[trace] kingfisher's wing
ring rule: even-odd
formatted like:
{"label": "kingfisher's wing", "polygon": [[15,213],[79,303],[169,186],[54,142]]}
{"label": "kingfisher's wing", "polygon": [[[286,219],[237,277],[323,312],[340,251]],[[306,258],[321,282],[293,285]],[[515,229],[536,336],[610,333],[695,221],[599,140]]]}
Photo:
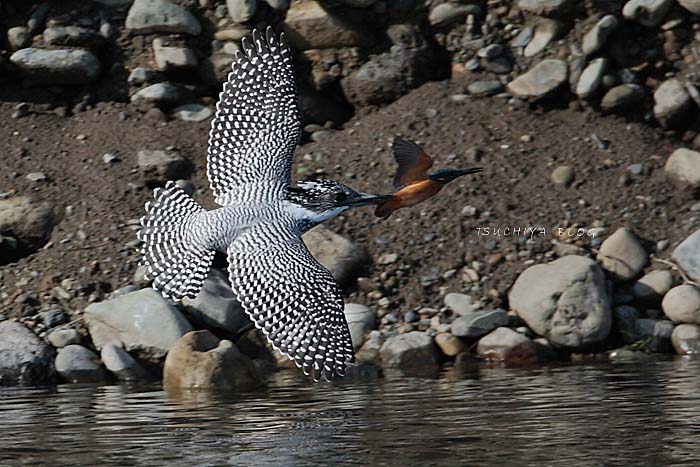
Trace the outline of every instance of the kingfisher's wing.
{"label": "kingfisher's wing", "polygon": [[414,142],[397,137],[394,141],[392,146],[394,157],[398,165],[397,171],[393,182],[394,188],[398,190],[413,183],[427,179],[427,171],[433,166],[433,159],[425,153],[423,149]]}
{"label": "kingfisher's wing", "polygon": [[239,237],[228,247],[229,275],[232,288],[243,308],[257,327],[261,329],[273,346],[294,361],[307,374],[311,373],[317,382],[322,376],[329,380],[335,375],[344,375],[347,364],[354,361],[354,351],[344,312],[344,304],[341,292],[331,273],[312,256],[303,242],[298,231],[282,224],[267,223],[255,226]]}
{"label": "kingfisher's wing", "polygon": [[300,139],[301,119],[298,107],[291,53],[283,33],[278,38],[269,26],[264,35],[255,29],[252,34],[252,44],[245,37],[242,42],[243,53],[238,52],[227,81],[219,98],[209,137],[207,172],[211,188],[218,204],[226,205],[242,201],[264,201],[278,199],[283,196],[284,190],[290,183],[293,152]]}

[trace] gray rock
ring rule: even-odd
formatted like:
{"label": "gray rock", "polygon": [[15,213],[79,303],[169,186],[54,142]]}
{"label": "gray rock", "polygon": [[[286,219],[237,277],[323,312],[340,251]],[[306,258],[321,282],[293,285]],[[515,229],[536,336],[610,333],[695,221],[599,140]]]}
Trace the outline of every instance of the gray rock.
{"label": "gray rock", "polygon": [[191,325],[173,305],[153,289],[142,289],[108,301],[91,304],[85,309],[85,319],[95,347],[100,350],[110,342],[121,346],[126,350],[134,353],[140,358],[151,360],[158,360],[164,357],[177,340],[192,329]]}
{"label": "gray rock", "polygon": [[481,8],[475,4],[463,4],[448,2],[433,7],[430,12],[428,18],[431,26],[436,27],[441,27],[448,26],[454,23],[463,21],[468,15],[481,15]]}
{"label": "gray rock", "polygon": [[666,177],[680,187],[692,190],[696,190],[700,189],[700,153],[684,148],[679,148],[673,152],[665,164],[664,169]]}
{"label": "gray rock", "polygon": [[677,0],[680,5],[687,10],[692,13],[696,15],[700,15],[700,1],[698,0]]}
{"label": "gray rock", "polygon": [[672,344],[676,352],[680,355],[695,355],[700,354],[700,326],[693,324],[680,324],[674,328],[672,335]]}
{"label": "gray rock", "polygon": [[47,338],[50,344],[54,347],[58,348],[62,348],[72,344],[79,344],[81,341],[81,337],[77,330],[71,328],[67,329],[58,329],[54,330],[48,334]]}
{"label": "gray rock", "polygon": [[645,302],[658,302],[669,290],[673,284],[673,278],[671,272],[667,270],[653,270],[645,275],[634,284],[631,290],[634,297],[639,300]]}
{"label": "gray rock", "polygon": [[510,306],[528,325],[534,331],[556,346],[575,348],[587,346],[604,340],[610,332],[612,318],[608,293],[603,272],[594,260],[586,257],[569,255],[547,264],[531,266],[519,276],[509,294]]}
{"label": "gray rock", "polygon": [[39,182],[46,181],[48,178],[44,172],[31,172],[26,175],[27,180],[31,181],[32,182]]}
{"label": "gray rock", "polygon": [[459,293],[448,293],[444,298],[444,305],[458,315],[468,315],[472,314],[475,310],[473,300],[471,296]]}
{"label": "gray rock", "polygon": [[607,67],[607,59],[602,57],[593,60],[585,67],[580,77],[576,87],[576,94],[581,98],[587,98],[592,96],[597,91]]}
{"label": "gray rock", "polygon": [[349,240],[329,230],[322,226],[319,226],[304,234],[303,239],[309,250],[316,259],[333,274],[336,281],[342,286],[348,285],[357,275],[361,269],[369,263],[370,259],[366,252],[361,248]]}
{"label": "gray rock", "polygon": [[129,10],[125,23],[125,27],[131,32],[136,34],[165,33],[182,33],[196,36],[200,34],[201,30],[201,26],[194,16],[181,6],[174,4],[167,0],[134,0],[134,2]]}
{"label": "gray rock", "polygon": [[7,30],[7,37],[9,45],[12,50],[18,50],[23,49],[29,47],[32,43],[32,38],[27,28],[22,26],[13,27]]}
{"label": "gray rock", "polygon": [[522,47],[526,47],[533,38],[534,28],[531,26],[524,26],[512,40],[511,39],[510,45],[515,48]]}
{"label": "gray rock", "polygon": [[603,110],[612,112],[628,110],[643,102],[646,94],[643,87],[636,84],[623,84],[612,88],[604,95],[604,96],[601,102],[601,107]]}
{"label": "gray rock", "polygon": [[131,96],[131,102],[143,101],[161,105],[171,105],[176,103],[180,99],[180,94],[177,86],[167,82],[163,82],[148,86],[138,91]]}
{"label": "gray rock", "polygon": [[303,50],[350,47],[371,47],[375,41],[370,32],[359,29],[357,25],[351,25],[337,16],[330,13],[314,0],[309,0],[302,2],[294,2],[287,12],[283,28],[286,35],[295,49]]}
{"label": "gray rock", "polygon": [[557,166],[553,171],[551,175],[551,179],[556,185],[569,186],[573,182],[575,174],[573,168],[569,166]]}
{"label": "gray rock", "polygon": [[51,45],[78,46],[84,46],[93,48],[99,45],[103,42],[103,37],[95,30],[77,26],[52,26],[44,30],[43,37],[45,43]]}
{"label": "gray rock", "polygon": [[12,237],[16,239],[28,248],[35,249],[43,245],[48,239],[57,220],[53,206],[47,202],[35,202],[29,198],[22,196],[16,196],[8,199],[0,199],[0,235]]}
{"label": "gray rock", "polygon": [[155,38],[152,44],[154,52],[154,57],[158,70],[165,72],[180,71],[197,67],[198,61],[196,56],[192,49],[185,47],[169,46],[160,38]]}
{"label": "gray rock", "polygon": [[495,310],[489,310],[479,311],[463,315],[455,319],[451,325],[451,334],[460,337],[474,338],[482,336],[499,327],[507,325],[509,321],[509,316],[505,310],[497,309]]}
{"label": "gray rock", "polygon": [[607,15],[602,18],[584,35],[582,43],[582,50],[585,55],[592,55],[603,47],[611,35],[619,25],[619,21],[615,15]]}
{"label": "gray rock", "polygon": [[207,120],[211,117],[213,113],[211,109],[207,106],[199,104],[184,104],[186,105],[179,106],[173,109],[173,115],[181,120],[189,122],[199,122]]}
{"label": "gray rock", "polygon": [[468,85],[467,90],[471,95],[481,96],[485,96],[497,94],[503,91],[504,88],[502,82],[495,80],[483,80],[473,82]]}
{"label": "gray rock", "polygon": [[250,20],[254,15],[257,8],[257,0],[226,0],[226,3],[229,15],[235,23],[244,23]]}
{"label": "gray rock", "polygon": [[56,370],[61,378],[69,382],[78,383],[98,382],[106,380],[106,374],[96,354],[90,350],[80,345],[75,344],[71,344],[59,350],[55,362]]}
{"label": "gray rock", "polygon": [[568,69],[566,62],[556,59],[544,59],[524,74],[518,77],[507,85],[507,90],[515,96],[523,98],[530,98],[537,99],[542,98],[552,93],[561,87],[567,81]]}
{"label": "gray rock", "polygon": [[623,305],[615,308],[613,312],[615,319],[616,327],[624,343],[629,344],[633,343],[639,340],[637,333],[636,323],[641,317],[641,313],[634,307],[627,305]]}
{"label": "gray rock", "polygon": [[647,338],[651,337],[666,340],[670,340],[674,329],[674,326],[672,322],[667,320],[659,320],[642,318],[636,321],[635,326],[636,334],[641,338]]}
{"label": "gray rock", "polygon": [[344,312],[349,328],[351,337],[355,350],[357,350],[363,345],[365,334],[373,329],[376,325],[376,312],[365,305],[349,303],[345,305]]}
{"label": "gray rock", "polygon": [[186,161],[184,157],[178,152],[174,151],[156,150],[142,150],[137,153],[137,164],[145,179],[149,182],[159,183],[178,178],[179,175]]}
{"label": "gray rock", "polygon": [[644,26],[651,27],[656,26],[662,22],[673,3],[673,0],[629,0],[624,6],[622,12],[624,18],[631,21],[636,21]]}
{"label": "gray rock", "polygon": [[536,347],[533,341],[527,337],[509,328],[503,327],[499,327],[487,335],[480,339],[477,345],[477,354],[483,358],[491,360],[500,361],[508,365],[525,365],[537,363],[537,352]]}
{"label": "gray rock", "polygon": [[147,371],[127,352],[121,347],[112,343],[108,343],[101,349],[101,359],[106,368],[120,380],[131,381],[146,379],[148,375]]}
{"label": "gray rock", "polygon": [[534,35],[525,48],[522,54],[526,57],[532,57],[543,51],[553,41],[565,34],[567,30],[567,26],[564,22],[554,19],[544,18],[540,18],[537,23]]}
{"label": "gray rock", "polygon": [[625,228],[620,228],[601,244],[597,258],[601,265],[617,279],[622,281],[626,281],[632,279],[640,273],[648,261],[648,254],[635,235],[629,230]]}
{"label": "gray rock", "polygon": [[258,374],[253,363],[247,356],[243,355],[231,341],[225,340],[220,340],[209,331],[191,331],[177,341],[166,357],[163,372],[163,384],[169,390],[186,389],[228,390],[253,386],[259,383]]}
{"label": "gray rock", "polygon": [[34,385],[52,382],[55,376],[54,359],[54,350],[42,341],[30,330],[23,325],[13,321],[8,320],[0,322],[0,386],[19,385]]}
{"label": "gray rock", "polygon": [[141,67],[135,67],[130,73],[127,79],[127,83],[132,86],[139,85],[150,82],[154,79],[155,73],[151,70],[146,69]]}
{"label": "gray rock", "polygon": [[490,60],[494,59],[500,56],[503,52],[503,47],[497,43],[493,43],[482,48],[478,50],[477,55],[478,57],[483,58]]}
{"label": "gray rock", "polygon": [[439,368],[439,353],[432,337],[418,331],[412,331],[410,332],[390,337],[385,341],[380,350],[380,354],[383,365],[387,367],[399,369],[408,374],[422,374],[434,372]]}
{"label": "gray rock", "polygon": [[35,84],[64,85],[78,85],[90,83],[97,78],[100,70],[100,64],[97,58],[88,51],[76,49],[66,49],[48,50],[33,48],[25,48],[12,54],[10,60],[30,83]]}
{"label": "gray rock", "polygon": [[[268,4],[272,10],[279,12],[286,12],[290,5],[290,0],[263,0]],[[349,6],[361,8],[365,6],[355,6],[351,3],[364,4],[368,3],[371,4],[376,0],[341,0],[341,3],[350,4]]]}
{"label": "gray rock", "polygon": [[672,254],[672,257],[678,265],[693,281],[700,282],[700,229],[687,238],[675,248]]}
{"label": "gray rock", "polygon": [[436,80],[446,78],[449,71],[449,64],[444,55],[426,38],[418,27],[405,24],[391,26],[386,32],[394,44],[388,51],[372,57],[361,66],[342,79],[341,84],[348,101],[357,107],[387,103],[392,101],[414,88],[429,80]]}
{"label": "gray rock", "polygon": [[540,16],[567,16],[575,6],[577,2],[574,0],[518,0],[518,7],[525,12]]}
{"label": "gray rock", "polygon": [[251,322],[236,299],[227,280],[226,274],[217,269],[211,268],[202,288],[195,299],[185,298],[182,301],[186,314],[191,317],[193,321],[200,323],[207,328],[223,330],[233,334],[238,332]]}
{"label": "gray rock", "polygon": [[665,128],[670,128],[682,123],[693,102],[684,85],[675,77],[663,82],[654,93],[654,115],[661,125]]}
{"label": "gray rock", "polygon": [[662,301],[662,308],[667,317],[675,323],[692,324],[700,324],[700,290],[693,286],[688,284],[682,284],[671,289],[667,292]]}
{"label": "gray rock", "polygon": [[56,305],[52,305],[48,310],[41,312],[42,319],[44,324],[47,328],[52,328],[57,326],[66,322],[68,318],[65,312],[61,307]]}

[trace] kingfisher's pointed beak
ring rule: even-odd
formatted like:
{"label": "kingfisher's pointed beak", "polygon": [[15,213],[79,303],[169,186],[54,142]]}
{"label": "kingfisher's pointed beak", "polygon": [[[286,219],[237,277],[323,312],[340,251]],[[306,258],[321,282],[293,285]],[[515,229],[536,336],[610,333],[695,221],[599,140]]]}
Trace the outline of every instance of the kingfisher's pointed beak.
{"label": "kingfisher's pointed beak", "polygon": [[355,207],[371,205],[380,205],[392,198],[390,195],[381,195],[373,194],[359,193],[356,197],[349,199],[345,204],[348,206]]}
{"label": "kingfisher's pointed beak", "polygon": [[457,169],[455,172],[460,176],[471,174],[478,173],[483,171],[483,168],[477,167],[477,168]]}

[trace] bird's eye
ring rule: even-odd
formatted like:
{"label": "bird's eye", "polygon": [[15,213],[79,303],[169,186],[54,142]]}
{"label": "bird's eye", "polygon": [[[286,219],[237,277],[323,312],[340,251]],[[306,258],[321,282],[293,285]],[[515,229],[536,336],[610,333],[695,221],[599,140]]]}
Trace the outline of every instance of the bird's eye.
{"label": "bird's eye", "polygon": [[337,192],[334,197],[336,201],[344,201],[348,197],[347,193],[341,192]]}

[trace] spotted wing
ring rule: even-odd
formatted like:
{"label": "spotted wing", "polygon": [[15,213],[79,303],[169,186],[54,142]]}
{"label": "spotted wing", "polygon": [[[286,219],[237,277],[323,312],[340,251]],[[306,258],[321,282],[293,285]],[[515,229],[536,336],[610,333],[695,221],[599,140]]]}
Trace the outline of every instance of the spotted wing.
{"label": "spotted wing", "polygon": [[393,182],[394,188],[398,190],[413,183],[427,179],[427,171],[433,166],[433,159],[427,155],[423,149],[414,142],[400,138],[396,138],[393,143],[392,147],[395,159],[398,165],[397,171]]}
{"label": "spotted wing", "polygon": [[301,123],[291,53],[283,33],[278,37],[268,26],[265,37],[255,29],[252,34],[252,45],[245,37],[242,42],[243,53],[238,52],[227,80],[220,95],[216,113],[210,129],[207,169],[208,178],[217,203],[224,206],[242,200],[255,201],[278,199],[290,183],[293,152],[300,139]]}
{"label": "spotted wing", "polygon": [[344,304],[341,292],[331,273],[312,256],[301,239],[299,232],[280,224],[259,224],[236,239],[228,249],[229,275],[232,288],[243,308],[251,318],[257,328],[261,329],[273,346],[291,359],[307,374],[311,373],[316,382],[323,376],[327,381],[337,375],[344,375],[347,364],[354,361],[354,350],[344,314]]}

